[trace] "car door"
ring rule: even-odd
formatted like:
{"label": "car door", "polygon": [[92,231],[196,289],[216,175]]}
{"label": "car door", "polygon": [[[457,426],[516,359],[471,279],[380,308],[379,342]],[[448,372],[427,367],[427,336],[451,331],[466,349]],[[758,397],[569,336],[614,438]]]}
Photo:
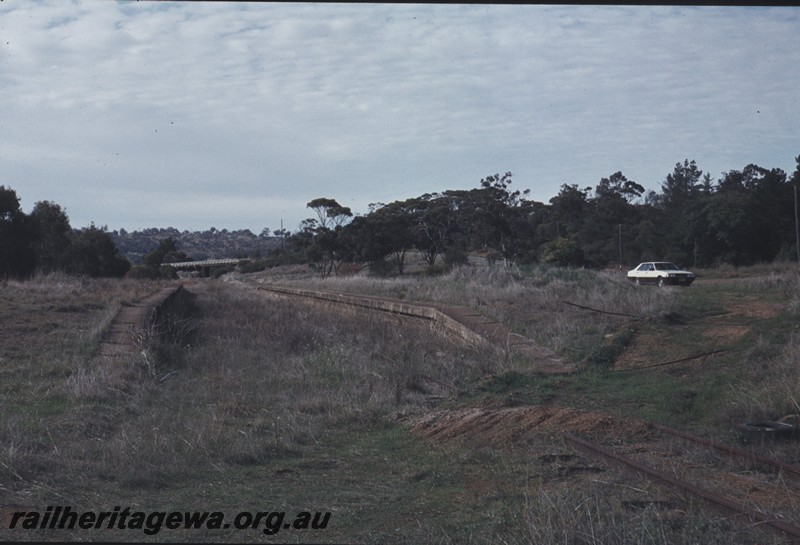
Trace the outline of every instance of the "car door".
{"label": "car door", "polygon": [[656,280],[656,271],[653,263],[646,263],[642,265],[642,283],[654,283]]}

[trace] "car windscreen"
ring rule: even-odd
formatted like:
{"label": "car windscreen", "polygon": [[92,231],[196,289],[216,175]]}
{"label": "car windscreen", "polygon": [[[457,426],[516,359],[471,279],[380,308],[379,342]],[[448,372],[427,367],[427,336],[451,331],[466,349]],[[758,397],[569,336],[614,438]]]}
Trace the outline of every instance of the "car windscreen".
{"label": "car windscreen", "polygon": [[677,267],[677,266],[671,263],[666,262],[664,263],[655,263],[655,266],[656,270],[661,270],[668,271],[673,270],[677,271],[681,269]]}

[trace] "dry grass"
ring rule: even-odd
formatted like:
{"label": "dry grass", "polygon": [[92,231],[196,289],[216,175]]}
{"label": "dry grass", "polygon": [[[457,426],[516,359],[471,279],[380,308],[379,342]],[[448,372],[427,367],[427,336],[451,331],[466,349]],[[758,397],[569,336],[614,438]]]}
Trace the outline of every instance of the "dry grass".
{"label": "dry grass", "polygon": [[[608,486],[627,492],[623,475],[605,488],[590,480],[563,477],[535,455],[551,453],[552,438],[534,437],[525,447],[502,453],[490,443],[475,450],[442,450],[409,433],[397,418],[465,402],[490,374],[501,376],[509,364],[492,352],[469,347],[427,322],[350,309],[275,297],[234,282],[204,281],[191,288],[199,314],[195,337],[180,335],[160,348],[157,367],[147,368],[138,354],[112,360],[94,356],[93,350],[118,305],[152,292],[153,284],[49,277],[0,287],[6,305],[0,309],[0,505],[35,506],[70,504],[75,508],[98,509],[121,504],[147,509],[218,509],[226,512],[267,508],[332,510],[335,528],[323,534],[279,534],[279,539],[344,542],[540,543],[720,543],[747,536],[702,511],[624,510],[619,493],[611,500]],[[627,320],[563,305],[563,299],[602,310],[655,316],[672,310],[680,290],[638,289],[611,273],[539,269],[524,273],[498,269],[464,269],[441,277],[390,280],[356,279],[303,280],[305,286],[470,305],[568,354],[572,346],[592,346]],[[260,533],[191,534],[161,533],[153,540],[261,541]],[[49,539],[142,539],[142,534],[66,533],[43,536]],[[788,372],[800,349],[793,340],[780,363]],[[2,533],[0,539],[41,539],[43,534]],[[500,395],[485,402],[507,403]],[[173,329],[186,332],[179,319]]]}
{"label": "dry grass", "polygon": [[[618,273],[585,270],[542,267],[523,272],[515,268],[469,266],[459,268],[445,275],[426,277],[399,277],[388,279],[360,276],[321,278],[307,277],[293,282],[304,287],[370,295],[377,295],[414,301],[427,301],[469,306],[499,321],[515,332],[538,341],[545,346],[574,360],[580,360],[607,335],[616,331],[627,318],[582,309],[569,305],[565,301],[603,311],[645,317],[665,314],[675,307],[677,290],[670,288],[660,290],[634,286]],[[257,281],[290,283],[286,277],[274,277],[267,274],[259,276]]]}
{"label": "dry grass", "polygon": [[[115,404],[121,393],[130,388],[130,378],[137,375],[133,362],[124,362],[114,366],[103,366],[93,359],[107,327],[123,302],[135,300],[152,292],[158,286],[141,282],[110,280],[96,280],[48,274],[26,282],[9,281],[1,287],[4,304],[0,309],[0,412],[3,416],[0,426],[0,474],[7,487],[4,492],[11,495],[22,490],[53,490],[53,483],[69,473],[69,468],[82,462],[84,441],[81,435],[83,429],[103,425],[101,414],[90,414],[92,404]],[[71,452],[77,446],[78,453]]]}
{"label": "dry grass", "polygon": [[[485,353],[470,351],[455,340],[442,335],[435,325],[421,320],[403,320],[378,313],[287,300],[250,289],[228,286],[224,288],[210,287],[214,292],[201,307],[204,317],[205,360],[224,376],[233,369],[246,374],[252,369],[239,369],[246,360],[258,367],[265,381],[279,383],[275,386],[264,385],[258,391],[277,389],[273,395],[283,402],[315,407],[311,412],[327,412],[338,415],[382,413],[407,404],[415,405],[431,396],[452,395],[462,385],[486,373]],[[229,362],[230,345],[241,346],[237,362]],[[237,376],[231,380],[238,381],[243,377]]]}
{"label": "dry grass", "polygon": [[787,265],[784,269],[772,270],[761,276],[747,275],[742,278],[730,281],[730,291],[735,296],[724,306],[732,311],[729,319],[748,320],[750,328],[756,332],[737,358],[739,362],[738,380],[733,380],[727,394],[729,402],[719,419],[732,423],[751,421],[777,420],[792,415],[800,415],[800,337],[797,330],[797,324],[800,319],[800,273],[795,265]]}
{"label": "dry grass", "polygon": [[[73,349],[58,355],[51,345],[51,357],[37,367],[42,373],[59,375],[46,381],[27,365],[18,386],[6,386],[2,403],[5,415],[0,435],[0,471],[20,494],[42,482],[47,487],[70,486],[77,497],[91,494],[91,483],[98,478],[121,489],[160,488],[228,465],[256,465],[324,441],[333,428],[368,426],[392,411],[416,411],[436,401],[457,395],[463,386],[486,373],[486,354],[471,351],[432,330],[426,321],[404,323],[356,314],[344,318],[321,305],[304,306],[265,297],[254,290],[216,283],[200,288],[199,308],[203,319],[194,345],[181,347],[181,362],[161,360],[158,373],[150,373],[139,354],[113,359],[89,359],[81,348],[84,332],[97,330],[120,300],[106,292],[104,305],[70,334]],[[8,287],[30,305],[63,304],[51,298],[54,292],[33,284]],[[87,305],[104,286],[74,286],[61,292],[76,306]],[[33,390],[22,391],[24,381],[36,384]],[[91,475],[85,484],[74,486]]]}
{"label": "dry grass", "polygon": [[731,399],[734,401],[724,416],[734,422],[777,420],[788,415],[800,415],[800,336],[794,333],[784,348],[776,354],[774,348],[761,338],[751,348],[746,358],[754,367],[749,374],[752,379],[743,384],[738,385],[732,389]]}
{"label": "dry grass", "polygon": [[[679,543],[729,544],[734,535],[737,544],[781,544],[780,537],[760,533],[755,529],[737,530],[726,515],[704,513],[699,506],[687,506],[680,498],[652,491],[645,491],[647,484],[634,481],[611,483],[596,479],[577,489],[566,487],[556,488],[546,487],[527,495],[520,516],[523,522],[521,535],[509,543],[530,543],[604,545],[667,545]],[[626,490],[621,495],[611,491],[609,484]]]}
{"label": "dry grass", "polygon": [[738,267],[727,264],[723,264],[718,267],[706,269],[700,268],[691,269],[698,275],[698,278],[719,279],[758,278],[773,275],[781,275],[785,273],[790,273],[797,272],[798,268],[798,264],[794,262],[777,262],[760,264],[750,266]]}

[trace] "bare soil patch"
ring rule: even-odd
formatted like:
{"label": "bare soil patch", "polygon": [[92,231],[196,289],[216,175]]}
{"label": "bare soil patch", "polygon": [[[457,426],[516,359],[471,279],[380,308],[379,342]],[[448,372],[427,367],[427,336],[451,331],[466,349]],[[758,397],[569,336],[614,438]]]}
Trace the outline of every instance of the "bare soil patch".
{"label": "bare soil patch", "polygon": [[528,444],[532,441],[540,439],[542,434],[549,435],[567,432],[587,433],[591,432],[611,434],[624,437],[648,435],[648,427],[644,422],[632,419],[622,419],[606,414],[563,407],[542,406],[540,407],[519,407],[496,409],[470,408],[434,411],[417,418],[410,422],[412,432],[440,442],[469,442],[480,446],[511,447]]}
{"label": "bare soil patch", "polygon": [[776,302],[770,302],[748,297],[749,298],[740,299],[736,301],[727,301],[723,307],[731,314],[747,318],[767,319],[777,317],[783,309],[784,304]]}
{"label": "bare soil patch", "polygon": [[750,331],[750,327],[741,325],[721,325],[719,326],[713,326],[707,329],[703,334],[707,337],[722,344],[732,343],[738,340]]}
{"label": "bare soil patch", "polygon": [[673,348],[664,340],[663,335],[652,333],[640,333],[635,338],[623,351],[614,364],[614,369],[624,369],[641,367],[649,365],[653,365],[671,359],[675,359]]}
{"label": "bare soil patch", "polygon": [[[578,434],[684,481],[732,500],[750,509],[769,513],[790,522],[800,505],[796,484],[770,474],[755,471],[708,450],[662,434],[642,421],[564,407],[541,406],[492,409],[474,408],[435,411],[409,421],[411,431],[443,446],[483,448],[526,456],[534,465],[521,474],[521,487],[531,493],[555,494],[555,490],[603,485],[605,498],[608,504],[635,511],[651,507],[666,516],[670,512],[682,517],[691,509],[697,509],[690,499],[661,484],[649,482],[641,476],[598,458],[567,448],[555,436],[564,432]],[[490,479],[476,478],[468,481],[466,488],[478,494],[494,494],[505,485]],[[532,489],[527,482],[532,474],[536,475]]]}
{"label": "bare soil patch", "polygon": [[[640,332],[624,350],[615,362],[615,369],[627,369],[644,367],[662,362],[679,360],[700,353],[709,352],[720,349],[726,349],[740,340],[752,331],[752,327],[745,324],[754,320],[762,320],[778,317],[783,310],[784,304],[777,302],[765,301],[752,297],[747,297],[725,301],[724,308],[727,312],[702,319],[691,321],[682,325],[673,324],[664,326],[661,330]],[[708,340],[708,344],[701,346],[690,346],[681,340],[681,336],[676,334],[673,328],[682,328],[683,333],[692,333],[697,336]]]}

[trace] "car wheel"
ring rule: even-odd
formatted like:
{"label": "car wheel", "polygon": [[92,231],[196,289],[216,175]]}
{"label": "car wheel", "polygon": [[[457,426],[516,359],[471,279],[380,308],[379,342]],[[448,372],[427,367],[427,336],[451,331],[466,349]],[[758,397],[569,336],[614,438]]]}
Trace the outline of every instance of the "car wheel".
{"label": "car wheel", "polygon": [[659,287],[663,287],[665,284],[664,280],[662,277],[658,277],[657,283]]}

